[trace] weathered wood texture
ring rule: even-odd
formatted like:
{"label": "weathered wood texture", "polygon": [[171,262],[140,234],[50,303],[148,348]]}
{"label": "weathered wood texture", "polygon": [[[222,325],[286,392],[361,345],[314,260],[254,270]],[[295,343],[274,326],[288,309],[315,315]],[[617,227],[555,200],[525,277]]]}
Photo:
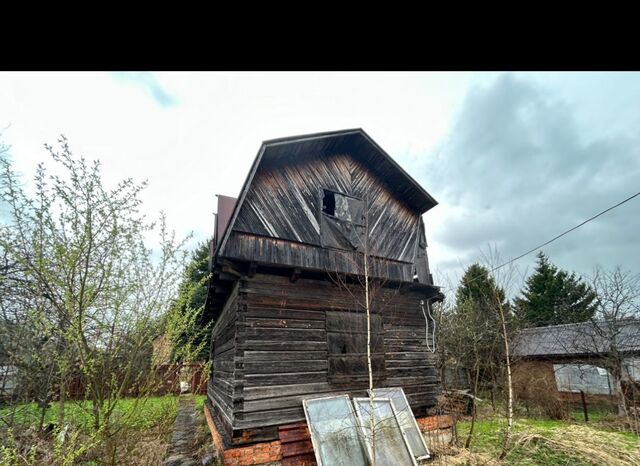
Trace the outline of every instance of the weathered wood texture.
{"label": "weathered wood texture", "polygon": [[[213,382],[210,386],[210,397],[228,412],[234,434],[239,437],[243,431],[305,420],[301,402],[303,398],[344,393],[360,396],[365,395],[367,380],[346,377],[339,383],[329,378],[327,322],[326,312],[363,313],[363,290],[357,287],[347,288],[329,281],[301,279],[293,283],[286,277],[258,273],[252,278],[239,279],[237,293],[233,295],[237,316],[233,324],[224,325],[223,321],[232,322],[223,312],[216,328]],[[374,348],[383,347],[384,377],[378,378],[378,386],[402,386],[416,414],[423,414],[426,408],[434,405],[438,387],[434,355],[428,351],[425,342],[425,322],[418,302],[426,296],[416,291],[382,288],[373,290],[374,312],[382,322],[383,331],[374,335]],[[235,344],[232,350],[218,352],[218,347],[228,344],[226,329],[235,328]],[[360,354],[367,351],[359,329],[354,334],[354,344],[361,344]],[[233,350],[234,358],[229,358],[228,352]],[[219,375],[223,380],[215,381]]]}
{"label": "weathered wood texture", "polygon": [[233,418],[233,403],[235,383],[236,332],[236,328],[239,282],[236,283],[212,331],[211,342],[212,340],[211,355],[213,361],[212,374],[209,380],[207,391],[208,398],[218,414],[228,434],[231,434]]}
{"label": "weathered wood texture", "polygon": [[[335,271],[352,274],[359,274],[362,270],[362,255],[348,251],[318,247],[311,245],[284,240],[253,235],[245,233],[234,232],[231,236],[226,250],[229,257],[246,261],[257,260],[266,265],[276,265],[302,268],[308,270],[326,272]],[[406,282],[412,282],[414,264],[373,257],[370,260],[371,276]],[[427,272],[424,279],[420,283],[429,283]],[[421,270],[427,271],[426,266]]]}
{"label": "weathered wood texture", "polygon": [[402,197],[366,164],[349,154],[324,155],[307,154],[290,160],[284,164],[263,164],[257,171],[242,203],[230,237],[221,255],[230,258],[324,270],[358,273],[357,258],[351,251],[321,248],[320,235],[320,220],[323,188],[347,194],[365,200],[368,229],[368,251],[371,256],[383,259],[373,271],[373,275],[405,281],[412,281],[414,268],[418,269],[419,281],[430,284],[425,252],[424,229],[419,212],[409,206]]}

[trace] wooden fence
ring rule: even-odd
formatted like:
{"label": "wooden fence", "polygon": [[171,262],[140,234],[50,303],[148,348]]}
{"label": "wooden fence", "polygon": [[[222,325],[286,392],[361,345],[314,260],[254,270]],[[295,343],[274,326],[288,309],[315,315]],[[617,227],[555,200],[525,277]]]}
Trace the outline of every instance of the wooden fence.
{"label": "wooden fence", "polygon": [[[207,391],[207,376],[204,363],[194,363],[192,364],[165,364],[158,367],[153,377],[155,381],[154,385],[151,390],[146,389],[142,390],[140,386],[133,384],[125,390],[127,397],[139,397],[143,391],[156,396],[161,396],[171,394],[177,395],[181,393],[180,381],[188,382],[190,386],[189,392],[195,394],[206,395]],[[83,376],[79,375],[72,378],[67,385],[67,397],[70,399],[81,399],[86,398],[86,382]]]}

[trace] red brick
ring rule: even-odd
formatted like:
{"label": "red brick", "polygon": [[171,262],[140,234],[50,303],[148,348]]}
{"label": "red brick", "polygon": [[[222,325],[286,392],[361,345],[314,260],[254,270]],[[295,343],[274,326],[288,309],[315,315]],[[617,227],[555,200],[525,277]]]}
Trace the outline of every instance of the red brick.
{"label": "red brick", "polygon": [[430,431],[439,429],[450,428],[453,424],[453,420],[452,416],[448,415],[441,415],[437,416],[430,416],[416,419],[416,420],[421,431]]}

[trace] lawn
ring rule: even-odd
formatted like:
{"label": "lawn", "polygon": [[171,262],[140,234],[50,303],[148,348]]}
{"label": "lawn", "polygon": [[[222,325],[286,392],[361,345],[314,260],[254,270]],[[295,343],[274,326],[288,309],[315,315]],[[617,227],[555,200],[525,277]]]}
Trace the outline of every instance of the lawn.
{"label": "lawn", "polygon": [[[176,417],[177,407],[177,398],[171,395],[166,396],[145,398],[131,398],[120,400],[117,404],[113,414],[115,422],[126,420],[128,425],[137,429],[149,428],[160,423],[172,421]],[[86,431],[91,430],[92,426],[91,402],[83,400],[79,401],[68,401],[65,405],[65,421]],[[37,426],[42,412],[35,403],[27,403],[16,406],[15,410],[14,425],[23,427],[30,426]],[[59,403],[52,403],[45,415],[44,425],[57,423],[59,411]],[[9,419],[13,409],[9,407],[0,408],[0,419]]]}
{"label": "lawn", "polygon": [[[625,465],[640,464],[640,440],[636,435],[626,432],[615,432],[599,424],[599,420],[607,417],[607,413],[602,413],[598,416],[593,416],[594,421],[587,424],[583,422],[525,418],[521,417],[515,419],[511,446],[504,463],[518,465],[586,465],[615,464]],[[470,452],[480,454],[483,458],[494,459],[498,457],[501,451],[504,430],[506,423],[503,418],[486,416],[476,422]],[[470,421],[458,422],[459,443],[463,444],[470,429]]]}

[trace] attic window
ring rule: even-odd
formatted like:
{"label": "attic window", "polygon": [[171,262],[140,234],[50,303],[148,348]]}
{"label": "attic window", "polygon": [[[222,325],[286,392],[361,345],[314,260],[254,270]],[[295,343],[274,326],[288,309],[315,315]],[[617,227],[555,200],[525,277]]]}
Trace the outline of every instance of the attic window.
{"label": "attic window", "polygon": [[364,211],[363,206],[363,201],[357,198],[332,191],[323,188],[322,213],[334,217],[339,220],[350,222],[357,225],[364,225],[364,220],[363,215]]}
{"label": "attic window", "polygon": [[320,233],[322,246],[350,250],[359,249],[363,246],[364,217],[365,213],[363,200],[327,189],[322,189],[321,194],[322,208],[320,221],[321,229]]}

